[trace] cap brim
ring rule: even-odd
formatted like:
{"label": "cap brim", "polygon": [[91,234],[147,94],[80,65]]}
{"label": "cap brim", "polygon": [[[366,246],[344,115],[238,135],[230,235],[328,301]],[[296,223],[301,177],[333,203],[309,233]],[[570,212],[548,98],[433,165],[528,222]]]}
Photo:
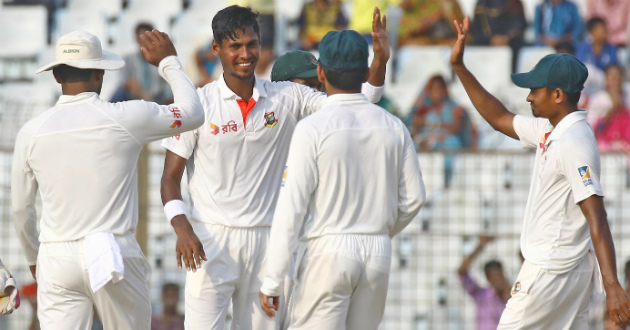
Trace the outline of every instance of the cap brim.
{"label": "cap brim", "polygon": [[514,84],[519,87],[532,89],[544,87],[545,86],[544,82],[537,81],[532,74],[532,72],[528,72],[526,73],[521,73],[513,74],[512,73],[511,78]]}
{"label": "cap brim", "polygon": [[39,73],[50,70],[59,65],[64,64],[73,67],[81,69],[89,69],[112,70],[118,70],[124,67],[125,63],[122,57],[114,53],[108,51],[102,50],[102,58],[98,60],[83,60],[75,61],[69,60],[55,61],[44,66],[36,71],[36,73]]}
{"label": "cap brim", "polygon": [[310,69],[302,72],[298,74],[293,76],[292,78],[310,78],[317,77],[317,68],[313,68],[315,69]]}

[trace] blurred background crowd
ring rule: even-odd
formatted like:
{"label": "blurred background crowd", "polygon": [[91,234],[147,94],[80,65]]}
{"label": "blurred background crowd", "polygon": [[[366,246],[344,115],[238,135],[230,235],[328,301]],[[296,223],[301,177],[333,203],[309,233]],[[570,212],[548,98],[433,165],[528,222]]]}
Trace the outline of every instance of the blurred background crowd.
{"label": "blurred background crowd", "polygon": [[[532,154],[520,150],[520,143],[494,131],[476,112],[448,63],[450,48],[457,35],[451,21],[471,16],[471,29],[465,63],[486,87],[513,112],[531,116],[526,90],[515,87],[510,80],[510,73],[528,71],[545,55],[556,52],[573,54],[586,64],[590,73],[580,102],[597,137],[602,154],[603,185],[613,234],[617,247],[620,279],[630,275],[630,225],[621,220],[630,218],[630,59],[630,0],[42,0],[2,0],[0,6],[0,255],[23,284],[29,284],[28,273],[10,221],[10,165],[15,134],[24,122],[54,104],[61,91],[51,74],[34,75],[35,69],[54,58],[54,42],[61,35],[80,28],[99,36],[105,48],[125,56],[125,69],[107,73],[101,97],[114,102],[139,98],[167,104],[172,98],[169,87],[140,55],[136,39],[143,31],[155,28],[170,34],[190,79],[199,87],[218,78],[222,74],[221,64],[211,51],[212,19],[216,12],[232,3],[251,7],[260,13],[262,51],[256,72],[259,78],[269,79],[274,60],[289,50],[302,49],[318,56],[317,45],[329,30],[355,29],[371,43],[372,7],[377,6],[386,14],[392,51],[386,78],[385,96],[379,105],[402,119],[409,128],[417,147],[429,197],[417,220],[395,241],[397,261],[392,264],[390,291],[383,329],[492,329],[520,265],[518,238],[531,172]],[[139,166],[140,176],[146,220],[138,231],[146,234],[143,247],[154,269],[152,280],[156,329],[183,329],[178,309],[183,273],[175,269],[174,234],[163,218],[158,190],[164,151],[155,145],[149,147]],[[25,308],[10,317],[0,318],[0,329],[37,329],[36,317]],[[592,320],[597,329],[615,329],[603,319],[603,310],[592,310]],[[34,304],[33,293],[36,288],[25,286],[26,300]]]}

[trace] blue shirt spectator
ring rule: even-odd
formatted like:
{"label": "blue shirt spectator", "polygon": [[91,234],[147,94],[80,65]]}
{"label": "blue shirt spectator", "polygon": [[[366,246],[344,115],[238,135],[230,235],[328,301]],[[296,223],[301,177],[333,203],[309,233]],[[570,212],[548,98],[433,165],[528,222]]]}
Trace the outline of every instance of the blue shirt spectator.
{"label": "blue shirt spectator", "polygon": [[580,16],[576,5],[568,0],[544,0],[543,3],[536,7],[534,27],[537,43],[539,45],[547,45],[554,48],[559,42],[574,42],[582,38],[583,30],[583,22]]}
{"label": "blue shirt spectator", "polygon": [[587,29],[589,33],[589,37],[587,41],[581,42],[577,44],[575,56],[583,62],[591,64],[595,66],[603,72],[610,65],[618,63],[617,54],[617,47],[608,43],[607,41],[608,37],[607,27],[604,20],[600,18],[592,18],[587,23]]}

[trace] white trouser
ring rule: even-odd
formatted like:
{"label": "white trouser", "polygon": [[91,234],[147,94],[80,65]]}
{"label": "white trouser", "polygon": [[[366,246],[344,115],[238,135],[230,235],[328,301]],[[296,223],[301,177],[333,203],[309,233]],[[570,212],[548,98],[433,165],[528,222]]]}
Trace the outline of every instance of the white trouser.
{"label": "white trouser", "polygon": [[204,262],[202,268],[196,271],[187,273],[185,291],[185,329],[190,330],[223,330],[230,300],[232,301],[233,311],[232,329],[271,330],[276,330],[276,321],[267,317],[261,309],[258,294],[262,285],[263,274],[262,269],[269,235],[270,227],[237,228],[191,221],[191,225],[202,243],[208,261]]}
{"label": "white trouser", "polygon": [[300,243],[296,263],[297,269],[293,291],[293,303],[290,329],[305,329],[320,330],[325,329],[376,330],[381,322],[385,306],[391,260],[391,239],[386,235],[327,235]]}
{"label": "white trouser", "polygon": [[294,274],[297,255],[297,252],[292,255],[288,274],[285,278],[284,283],[283,297],[281,301],[279,306],[279,310],[276,312],[276,316],[278,324],[278,330],[286,330],[289,328],[292,312],[293,298],[293,294],[292,292],[294,284]]}
{"label": "white trouser", "polygon": [[594,281],[600,279],[593,276],[596,269],[596,260],[594,252],[590,251],[575,269],[560,275],[553,275],[544,271],[539,267],[529,262],[525,261],[513,287],[512,294],[502,315],[497,330],[550,330],[589,330],[589,302],[594,290]]}
{"label": "white trouser", "polygon": [[109,282],[95,293],[91,290],[85,256],[85,239],[67,242],[42,243],[39,249],[36,272],[38,287],[37,295],[38,307],[38,316],[42,330],[90,330],[92,323],[94,306],[105,329],[128,330],[149,330],[151,321],[151,305],[149,284],[151,273],[150,267],[132,233],[122,236],[115,236],[122,252],[124,267],[124,279],[116,284]]}

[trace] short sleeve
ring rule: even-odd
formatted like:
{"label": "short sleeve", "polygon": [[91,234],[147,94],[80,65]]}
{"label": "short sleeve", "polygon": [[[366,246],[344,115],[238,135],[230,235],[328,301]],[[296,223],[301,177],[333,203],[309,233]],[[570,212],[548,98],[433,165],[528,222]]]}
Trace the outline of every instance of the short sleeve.
{"label": "short sleeve", "polygon": [[565,141],[560,145],[561,161],[561,168],[571,187],[574,198],[576,204],[593,195],[604,196],[600,182],[601,168],[599,151],[594,139],[588,142],[574,139],[573,140]]}
{"label": "short sleeve", "polygon": [[192,155],[196,146],[198,138],[198,129],[184,132],[162,140],[162,147],[172,152],[185,159],[189,159]]}
{"label": "short sleeve", "polygon": [[534,149],[538,147],[538,143],[544,134],[551,131],[553,128],[547,119],[531,118],[520,115],[516,115],[513,120],[513,127],[522,144],[523,148],[530,149]]}

